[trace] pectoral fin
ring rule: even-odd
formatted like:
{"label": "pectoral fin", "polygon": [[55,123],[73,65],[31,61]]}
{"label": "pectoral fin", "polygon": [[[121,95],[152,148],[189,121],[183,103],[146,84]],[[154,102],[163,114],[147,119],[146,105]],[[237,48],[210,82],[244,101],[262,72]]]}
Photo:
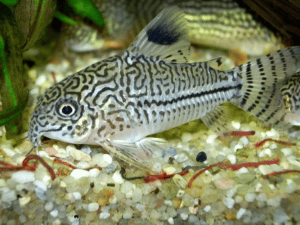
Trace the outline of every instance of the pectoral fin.
{"label": "pectoral fin", "polygon": [[153,167],[154,164],[162,159],[162,153],[166,146],[166,142],[162,139],[156,138],[144,138],[137,142],[131,142],[120,140],[114,140],[107,142],[102,143],[105,149],[106,149],[117,157],[124,161],[141,169],[149,171],[153,173],[157,173],[161,171],[156,171]]}

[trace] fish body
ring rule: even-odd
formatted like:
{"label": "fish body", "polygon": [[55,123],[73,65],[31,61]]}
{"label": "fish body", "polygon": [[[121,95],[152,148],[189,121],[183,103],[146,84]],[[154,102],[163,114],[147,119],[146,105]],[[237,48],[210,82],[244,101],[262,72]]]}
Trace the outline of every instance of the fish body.
{"label": "fish body", "polygon": [[39,99],[31,119],[29,135],[36,148],[40,143],[40,137],[43,136],[71,143],[96,145],[100,145],[120,158],[144,169],[149,169],[161,156],[164,144],[161,139],[147,138],[148,135],[160,132],[186,123],[201,118],[207,126],[219,133],[227,131],[225,111],[220,104],[227,102],[231,102],[254,115],[262,120],[278,126],[292,125],[283,119],[286,114],[286,109],[278,104],[278,98],[283,98],[280,89],[299,69],[300,47],[295,47],[281,50],[228,71],[221,71],[211,67],[215,64],[220,65],[220,59],[204,62],[189,63],[188,59],[190,48],[187,23],[183,15],[176,6],[164,10],[142,31],[123,54],[114,56],[94,64],[68,77],[53,86]]}
{"label": "fish body", "polygon": [[290,78],[286,84],[281,88],[282,100],[284,103],[285,108],[287,113],[284,117],[284,120],[295,125],[300,126],[300,73],[298,72]]}
{"label": "fish body", "polygon": [[263,55],[283,47],[282,40],[263,24],[241,4],[235,0],[143,0],[94,0],[93,2],[104,16],[107,34],[97,38],[96,30],[81,23],[81,27],[76,28],[69,26],[69,34],[66,42],[70,49],[76,51],[89,51],[93,49],[100,49],[111,46],[116,46],[120,47],[121,44],[126,47],[130,44],[143,28],[161,11],[167,7],[176,6],[185,13],[185,17],[188,23],[189,29],[189,37],[192,43],[207,46],[230,50],[237,50],[246,54],[253,55]]}

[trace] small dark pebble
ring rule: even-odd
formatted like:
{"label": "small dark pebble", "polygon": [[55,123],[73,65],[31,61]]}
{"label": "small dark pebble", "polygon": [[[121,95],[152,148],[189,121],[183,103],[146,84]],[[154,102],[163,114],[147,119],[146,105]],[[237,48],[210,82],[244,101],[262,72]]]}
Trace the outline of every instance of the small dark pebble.
{"label": "small dark pebble", "polygon": [[207,156],[205,152],[202,151],[198,153],[196,157],[196,161],[199,162],[203,162],[207,160]]}
{"label": "small dark pebble", "polygon": [[115,187],[115,184],[113,183],[107,183],[107,186],[114,187]]}

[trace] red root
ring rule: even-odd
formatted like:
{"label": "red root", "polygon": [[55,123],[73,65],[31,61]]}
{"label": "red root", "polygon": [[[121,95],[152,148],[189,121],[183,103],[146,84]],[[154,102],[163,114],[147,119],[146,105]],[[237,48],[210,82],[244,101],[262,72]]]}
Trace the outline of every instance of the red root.
{"label": "red root", "polygon": [[[77,167],[73,166],[73,165],[62,160],[58,158],[55,158],[53,162],[54,163],[58,163],[69,167],[73,169],[77,169]],[[100,170],[102,170],[102,167],[96,166],[88,168],[85,170],[90,170],[96,168]]]}
{"label": "red root", "polygon": [[69,167],[73,169],[75,169],[77,168],[69,163],[65,162],[58,158],[55,158],[53,161],[53,163],[58,163]]}
{"label": "red root", "polygon": [[230,132],[222,134],[225,136],[236,136],[240,137],[245,136],[251,136],[255,135],[255,131],[232,131]]}
{"label": "red root", "polygon": [[51,75],[53,79],[55,85],[57,83],[56,79],[55,74],[54,72],[51,72]]}
{"label": "red root", "polygon": [[237,164],[233,165],[224,163],[225,162],[221,162],[213,164],[198,172],[191,178],[188,184],[188,187],[191,188],[191,186],[194,180],[200,175],[206,171],[214,167],[219,167],[225,169],[225,170],[230,169],[234,171],[238,170],[243,167],[247,168],[248,167],[257,167],[261,165],[265,165],[278,164],[280,160],[278,159],[280,158],[277,158],[273,160],[268,160],[260,162],[252,162]]}
{"label": "red root", "polygon": [[283,174],[292,173],[300,173],[300,170],[283,170],[285,171],[274,172],[264,175],[263,178],[270,177],[271,176],[275,176]]}
{"label": "red root", "polygon": [[294,143],[286,142],[272,139],[270,138],[266,139],[265,139],[259,142],[254,144],[255,148],[256,146],[257,148],[262,146],[265,142],[272,141],[279,144],[287,146],[293,146],[297,144]]}
{"label": "red root", "polygon": [[153,182],[157,180],[163,180],[171,178],[177,174],[180,174],[178,175],[183,176],[189,172],[188,170],[182,170],[184,171],[174,174],[168,174],[164,172],[161,174],[155,175],[151,175],[144,177],[144,182],[147,183]]}
{"label": "red root", "polygon": [[35,163],[31,165],[29,165],[29,161],[34,160],[38,160],[49,172],[52,180],[54,180],[56,176],[52,168],[40,157],[36,155],[29,155],[23,160],[22,165],[23,166],[16,166],[9,163],[4,162],[0,162],[0,164],[6,166],[4,167],[0,167],[0,172],[4,172],[19,171],[23,170],[30,171],[35,171],[37,167],[37,166]]}
{"label": "red root", "polygon": [[[232,132],[224,133],[223,134],[223,137],[234,136],[240,137],[247,136],[251,136],[255,135],[255,131],[230,131]],[[218,136],[217,138],[221,138],[222,136]]]}

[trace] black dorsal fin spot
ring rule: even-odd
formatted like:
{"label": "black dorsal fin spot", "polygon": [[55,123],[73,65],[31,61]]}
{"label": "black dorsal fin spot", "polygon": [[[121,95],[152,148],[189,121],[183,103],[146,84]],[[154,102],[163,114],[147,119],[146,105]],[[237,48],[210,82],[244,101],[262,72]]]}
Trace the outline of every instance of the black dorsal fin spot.
{"label": "black dorsal fin spot", "polygon": [[166,27],[166,24],[159,24],[158,26],[152,27],[147,31],[148,41],[152,42],[156,44],[163,45],[172,45],[172,44],[177,42],[180,36],[180,33],[168,29],[170,28]]}

